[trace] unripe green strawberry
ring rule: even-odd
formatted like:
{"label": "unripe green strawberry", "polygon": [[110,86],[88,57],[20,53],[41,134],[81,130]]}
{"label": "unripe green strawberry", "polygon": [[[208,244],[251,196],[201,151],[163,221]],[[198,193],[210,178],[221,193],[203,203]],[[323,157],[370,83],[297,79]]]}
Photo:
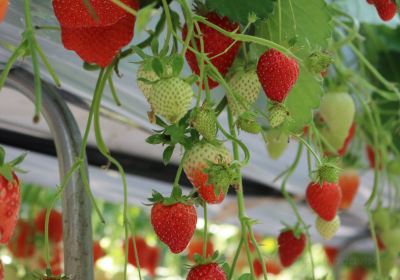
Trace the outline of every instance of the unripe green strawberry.
{"label": "unripe green strawberry", "polygon": [[319,233],[325,240],[329,240],[335,235],[338,230],[340,226],[340,220],[339,216],[337,216],[331,221],[326,221],[318,216],[316,220],[316,228]]}
{"label": "unripe green strawberry", "polygon": [[355,114],[355,105],[353,100],[349,94],[345,93],[329,93],[324,95],[321,101],[320,111],[319,112],[323,122],[320,132],[334,149],[339,150],[343,145],[346,139],[350,129],[353,123]]}
{"label": "unripe green strawberry", "polygon": [[258,79],[255,69],[247,72],[242,70],[234,74],[228,83],[233,93],[235,98],[232,98],[232,96],[228,95],[228,103],[234,115],[239,115],[246,111],[257,101],[259,94],[261,90],[261,85]]}
{"label": "unripe green strawberry", "polygon": [[306,63],[308,68],[311,72],[315,74],[319,74],[322,72],[326,71],[330,64],[332,64],[334,61],[333,55],[330,52],[326,51],[319,51],[312,53],[307,59]]}
{"label": "unripe green strawberry", "polygon": [[263,133],[263,137],[265,142],[266,142],[267,151],[268,151],[270,157],[275,160],[279,158],[283,153],[288,145],[289,139],[288,135],[286,133],[276,129],[273,129]]}
{"label": "unripe green strawberry", "polygon": [[213,110],[210,108],[204,107],[206,108],[196,109],[193,112],[191,123],[192,125],[206,140],[211,141],[215,140],[216,135],[217,131],[217,119],[215,114]]}
{"label": "unripe green strawberry", "polygon": [[237,121],[237,126],[242,130],[249,133],[256,134],[260,133],[262,129],[258,122],[257,121],[256,115],[253,113],[248,111],[241,115],[240,115]]}
{"label": "unripe green strawberry", "polygon": [[[160,79],[160,78],[153,70],[151,66],[151,63],[146,63],[141,64],[137,72],[137,84],[139,88],[148,101],[153,92],[153,84],[140,80],[140,79],[144,79],[150,81],[150,82],[154,82]],[[172,67],[168,65],[166,67],[167,75],[171,75],[172,73]]]}
{"label": "unripe green strawberry", "polygon": [[154,84],[153,89],[153,95],[151,95],[149,101],[152,107],[153,111],[163,117],[170,122],[175,123],[179,121],[187,112],[191,104],[193,95],[193,91],[191,85],[183,80],[177,77],[171,77],[173,78],[163,79]]}
{"label": "unripe green strawberry", "polygon": [[273,128],[275,128],[281,125],[286,119],[289,113],[287,110],[287,108],[281,103],[276,103],[270,108],[269,113],[269,118],[270,126]]}
{"label": "unripe green strawberry", "polygon": [[[202,141],[194,145],[187,154],[183,167],[186,175],[192,184],[197,190],[200,196],[207,202],[213,204],[217,204],[222,202],[225,196],[225,194],[231,182],[228,175],[224,179],[217,176],[226,175],[221,172],[217,174],[210,174],[206,172],[210,165],[212,164],[229,167],[232,161],[232,157],[230,153],[224,145],[220,144],[215,145],[207,142]],[[221,181],[217,180],[221,178]]]}

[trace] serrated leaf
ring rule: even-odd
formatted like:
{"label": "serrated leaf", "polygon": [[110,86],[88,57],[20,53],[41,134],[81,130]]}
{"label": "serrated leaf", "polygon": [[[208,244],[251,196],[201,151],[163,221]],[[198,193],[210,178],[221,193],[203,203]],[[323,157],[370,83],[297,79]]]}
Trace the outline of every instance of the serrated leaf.
{"label": "serrated leaf", "polygon": [[207,0],[206,3],[207,7],[215,11],[222,16],[227,16],[231,21],[240,23],[245,26],[248,22],[248,18],[251,13],[253,13],[260,19],[266,19],[273,12],[275,0],[253,0],[249,1],[237,0]]}
{"label": "serrated leaf", "polygon": [[164,150],[163,155],[163,163],[166,165],[170,162],[175,146],[169,146]]}
{"label": "serrated leaf", "polygon": [[150,136],[146,139],[146,141],[147,143],[155,145],[155,144],[159,144],[164,143],[167,141],[168,141],[168,139],[165,135],[161,134],[155,134]]}
{"label": "serrated leaf", "polygon": [[323,93],[322,85],[304,66],[300,66],[300,75],[298,80],[296,84],[289,94],[287,98],[285,103],[290,114],[290,120],[288,125],[290,131],[297,132],[303,129],[305,125],[309,123],[312,119],[313,115],[313,109],[318,108],[320,104],[320,100]]}
{"label": "serrated leaf", "polygon": [[301,58],[305,58],[313,51],[317,49],[324,49],[328,48],[329,39],[332,37],[333,27],[329,8],[324,0],[281,0],[281,29],[279,25],[280,17],[278,3],[275,9],[275,13],[265,22],[259,25],[260,29],[256,34],[269,39],[277,43],[288,42],[296,38],[296,43],[294,51]]}
{"label": "serrated leaf", "polygon": [[140,9],[138,13],[135,26],[136,26],[136,32],[138,32],[138,33],[144,30],[144,29],[150,21],[152,12],[154,7],[156,3],[152,3],[149,5],[145,6],[145,7]]}

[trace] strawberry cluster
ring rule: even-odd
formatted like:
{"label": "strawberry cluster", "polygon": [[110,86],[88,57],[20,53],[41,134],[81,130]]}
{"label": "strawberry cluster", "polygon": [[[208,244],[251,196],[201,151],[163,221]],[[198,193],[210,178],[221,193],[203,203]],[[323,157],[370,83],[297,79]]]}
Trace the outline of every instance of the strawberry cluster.
{"label": "strawberry cluster", "polygon": [[[55,14],[59,22],[61,29],[62,42],[65,48],[76,52],[85,62],[96,64],[101,67],[106,67],[111,63],[121,48],[128,44],[132,39],[134,35],[134,28],[136,17],[116,5],[111,1],[93,0],[89,1],[95,15],[93,15],[81,0],[53,0],[53,6]],[[123,3],[135,10],[140,8],[136,0],[122,0]]]}
{"label": "strawberry cluster", "polygon": [[[141,269],[147,269],[150,276],[154,277],[156,274],[156,269],[160,260],[161,256],[161,252],[160,248],[148,245],[145,239],[137,235],[134,239],[129,238],[128,243],[128,262],[137,268],[138,266],[134,252],[134,246],[133,242],[135,242],[137,250],[139,263]],[[125,244],[124,247],[125,249]]]}
{"label": "strawberry cluster", "polygon": [[380,18],[384,21],[389,21],[394,18],[398,10],[397,5],[394,0],[367,0],[368,4],[374,5]]}

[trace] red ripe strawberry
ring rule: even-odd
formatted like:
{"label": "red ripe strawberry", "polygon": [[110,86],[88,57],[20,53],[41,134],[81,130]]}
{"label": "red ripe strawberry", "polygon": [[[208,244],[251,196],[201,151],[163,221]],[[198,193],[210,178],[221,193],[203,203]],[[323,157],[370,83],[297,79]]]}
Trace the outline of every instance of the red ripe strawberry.
{"label": "red ripe strawberry", "polygon": [[336,262],[337,255],[338,253],[338,249],[335,247],[325,246],[324,249],[329,265],[333,266]]}
{"label": "red ripe strawberry", "polygon": [[326,221],[332,221],[335,217],[341,201],[342,195],[341,190],[336,183],[331,183],[323,182],[322,186],[316,182],[312,182],[307,186],[306,197],[307,201],[309,205],[320,217]]}
{"label": "red ripe strawberry", "polygon": [[352,126],[351,126],[348,134],[346,138],[342,147],[338,150],[338,154],[341,156],[343,156],[346,152],[351,142],[352,138],[353,138],[355,133],[356,127],[355,123],[353,122]]}
{"label": "red ripe strawberry", "polygon": [[0,244],[4,244],[8,243],[14,231],[17,221],[19,211],[20,207],[20,199],[21,201],[19,182],[18,177],[13,172],[13,180],[9,181],[4,177],[0,173],[0,237]]}
{"label": "red ripe strawberry", "polygon": [[377,10],[379,17],[384,21],[389,21],[392,19],[393,19],[397,12],[397,6],[395,2],[390,0],[376,0],[375,2],[375,6]]}
{"label": "red ripe strawberry", "polygon": [[[0,0],[0,24],[3,21],[6,15],[9,3],[9,1],[7,0]],[[2,279],[0,276],[0,280]]]}
{"label": "red ripe strawberry", "polygon": [[[62,241],[63,237],[63,227],[62,214],[59,212],[55,210],[51,210],[49,218],[49,222],[48,229],[49,240],[57,243]],[[36,216],[35,221],[36,230],[40,233],[44,234],[45,232],[45,225],[46,209],[44,209]]]}
{"label": "red ripe strawberry", "polygon": [[[62,41],[65,48],[76,52],[85,62],[94,63],[102,67],[108,66],[112,61],[120,49],[129,43],[133,39],[134,31],[135,17],[110,1],[98,0],[91,0],[89,1],[95,12],[98,18],[97,20],[93,18],[82,0],[53,0],[53,6],[55,14],[60,24],[61,28]],[[137,10],[139,6],[136,0],[122,0],[122,2],[133,9]]]}
{"label": "red ripe strawberry", "polygon": [[351,280],[366,280],[368,276],[368,271],[363,267],[355,267],[349,272],[348,279]]}
{"label": "red ripe strawberry", "polygon": [[340,204],[340,208],[343,209],[349,209],[357,192],[359,187],[360,181],[359,175],[358,175],[357,171],[353,170],[346,170],[341,173],[341,174],[339,178],[339,184],[342,194],[342,199]]}
{"label": "red ripe strawberry", "polygon": [[24,259],[32,257],[35,251],[35,245],[34,241],[35,237],[35,230],[34,226],[27,221],[23,220],[19,220],[16,227],[15,233],[13,237],[8,244],[8,248],[14,257]]}
{"label": "red ripe strawberry", "polygon": [[178,203],[171,205],[164,205],[161,203],[155,203],[151,210],[151,222],[155,232],[161,241],[167,245],[170,248],[171,252],[176,254],[181,252],[186,248],[194,233],[197,221],[197,215],[195,207],[192,205],[187,205],[182,203]]}
{"label": "red ripe strawberry", "polygon": [[278,250],[279,256],[281,263],[284,267],[288,267],[294,263],[302,254],[306,245],[306,236],[302,233],[297,237],[293,231],[289,229],[281,232],[278,238],[278,246],[279,246]]}
{"label": "red ripe strawberry", "polygon": [[[203,246],[204,242],[203,239],[200,238],[192,240],[190,243],[188,247],[188,258],[190,261],[194,261],[194,257],[196,253],[197,254],[201,256],[203,255]],[[212,256],[214,252],[214,248],[213,243],[209,240],[207,240],[206,249],[206,256],[207,258]]]}
{"label": "red ripe strawberry", "polygon": [[262,54],[258,61],[257,70],[258,77],[266,95],[270,100],[281,103],[284,101],[290,91],[297,81],[299,74],[299,66],[296,60],[288,57],[282,53],[274,49],[270,49],[263,54]]}
{"label": "red ripe strawberry", "polygon": [[227,278],[225,273],[223,269],[216,263],[211,263],[207,264],[204,264],[193,267],[190,271],[186,279],[187,280],[202,280],[206,279],[213,280],[226,280]]}
{"label": "red ripe strawberry", "polygon": [[156,269],[158,266],[160,259],[160,257],[161,253],[159,248],[155,247],[149,247],[148,260],[148,264],[147,268],[150,276],[154,277],[156,274]]}
{"label": "red ripe strawberry", "polygon": [[[234,60],[240,48],[240,41],[233,44],[234,40],[226,36],[212,28],[202,23],[198,23],[204,44],[204,51],[210,59],[212,64],[217,68],[220,73],[224,76],[226,75]],[[239,28],[238,24],[230,22],[227,17],[221,17],[212,12],[204,16],[209,22],[214,24],[227,31],[232,32]],[[198,75],[200,74],[199,65],[195,54],[188,50],[186,53],[186,59],[193,72]],[[209,78],[208,82],[210,89],[217,87],[218,83]],[[182,33],[183,39],[186,39],[187,33],[187,27],[186,24],[183,28]],[[197,50],[201,50],[199,38],[195,37],[196,46]],[[195,27],[194,33],[200,36]],[[193,47],[193,43],[189,44]],[[225,50],[229,48],[229,51]]]}
{"label": "red ripe strawberry", "polygon": [[[58,276],[62,274],[63,272],[63,251],[62,247],[59,242],[56,244],[52,244],[51,249],[51,256],[50,263],[51,271],[54,276]],[[45,261],[43,257],[39,260],[39,264],[42,269],[46,269],[47,266]]]}
{"label": "red ripe strawberry", "polygon": [[[270,260],[266,262],[266,267],[267,273],[270,273],[274,275],[279,275],[281,271],[281,266],[276,262],[272,260]],[[262,265],[258,258],[253,261],[254,274],[255,272],[256,277],[258,277],[262,275],[263,273],[262,269]]]}
{"label": "red ripe strawberry", "polygon": [[101,246],[99,241],[94,241],[93,244],[93,259],[94,265],[97,261],[97,260],[105,256],[105,253],[102,247]]}
{"label": "red ripe strawberry", "polygon": [[[186,175],[193,185],[198,191],[201,197],[208,203],[213,204],[217,204],[222,202],[225,196],[224,190],[220,189],[216,190],[217,186],[209,183],[210,177],[205,171],[209,166],[210,161],[215,164],[228,165],[232,162],[232,157],[229,151],[222,145],[216,145],[206,142],[200,142],[195,145],[192,148],[187,154],[183,167]],[[219,191],[218,195],[215,193]]]}
{"label": "red ripe strawberry", "polygon": [[[146,242],[142,237],[135,237],[135,240],[138,257],[139,263],[141,267],[146,268],[148,265],[148,259],[149,247]],[[129,238],[128,251],[128,262],[137,268],[137,264],[134,252],[133,238]],[[124,243],[123,249],[125,249],[125,245]]]}
{"label": "red ripe strawberry", "polygon": [[[375,156],[375,152],[371,146],[369,145],[366,146],[366,151],[369,162],[371,168],[375,168],[376,161]],[[380,164],[379,169],[382,169],[382,164]]]}

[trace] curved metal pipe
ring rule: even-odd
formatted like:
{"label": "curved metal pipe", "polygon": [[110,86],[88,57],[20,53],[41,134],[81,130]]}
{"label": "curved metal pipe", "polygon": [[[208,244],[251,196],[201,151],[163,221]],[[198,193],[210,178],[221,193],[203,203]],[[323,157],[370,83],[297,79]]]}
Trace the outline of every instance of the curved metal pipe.
{"label": "curved metal pipe", "polygon": [[[93,280],[92,224],[91,223],[91,212],[92,208],[90,200],[84,189],[82,180],[79,174],[74,174],[71,179],[62,196],[63,228],[64,254],[65,274],[72,280]],[[64,101],[57,93],[57,88],[48,84],[43,81],[42,113],[49,127],[53,137],[56,148],[60,174],[60,178],[63,178],[72,166],[79,153],[82,139],[78,126],[71,112]],[[10,87],[20,92],[32,101],[35,100],[33,76],[26,71],[18,68],[12,71],[7,79],[6,86]]]}

